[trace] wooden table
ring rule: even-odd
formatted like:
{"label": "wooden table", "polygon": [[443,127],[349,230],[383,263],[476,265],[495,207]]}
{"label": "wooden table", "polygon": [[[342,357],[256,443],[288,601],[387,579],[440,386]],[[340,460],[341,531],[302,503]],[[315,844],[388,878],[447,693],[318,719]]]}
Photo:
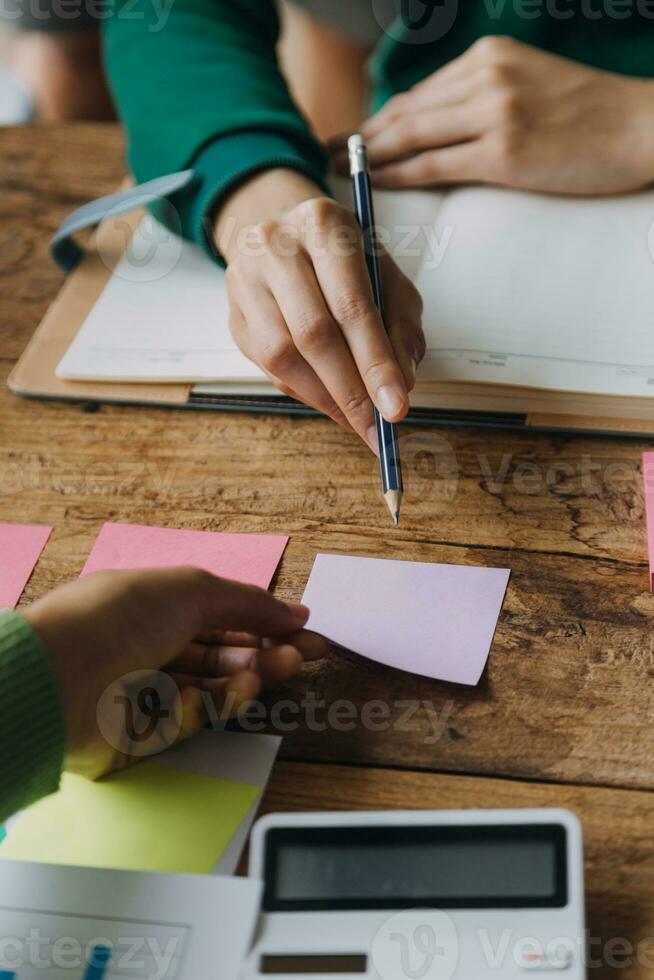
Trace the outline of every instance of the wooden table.
{"label": "wooden table", "polygon": [[[652,978],[654,972],[654,599],[648,589],[640,458],[647,441],[406,427],[403,437],[408,488],[400,529],[393,530],[379,497],[376,465],[362,445],[324,421],[76,405],[20,400],[1,387],[0,392],[0,520],[52,523],[57,528],[28,588],[24,602],[77,575],[103,520],[118,520],[222,531],[284,531],[292,537],[274,586],[278,596],[299,599],[317,551],[511,567],[513,573],[487,671],[479,687],[471,690],[408,676],[353,659],[336,657],[312,668],[269,701],[313,702],[292,722],[264,809],[567,806],[581,815],[587,844],[588,923],[597,965],[590,977]],[[47,256],[47,240],[65,214],[86,199],[114,190],[123,172],[121,137],[115,126],[82,126],[0,131],[0,371],[5,379],[63,280]],[[358,721],[349,731],[346,714],[336,716],[338,730],[323,730],[327,710],[342,698],[354,705]],[[361,711],[374,700],[388,705],[388,716],[378,732],[361,724]]]}

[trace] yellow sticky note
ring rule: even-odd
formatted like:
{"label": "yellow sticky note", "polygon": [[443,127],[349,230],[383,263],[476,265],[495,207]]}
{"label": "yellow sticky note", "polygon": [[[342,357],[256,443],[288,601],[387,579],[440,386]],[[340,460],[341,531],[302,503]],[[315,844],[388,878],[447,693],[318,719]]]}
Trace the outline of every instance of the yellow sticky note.
{"label": "yellow sticky note", "polygon": [[64,774],[60,792],[39,802],[26,811],[0,847],[0,858],[124,870],[194,873],[210,873],[260,794],[260,787],[191,773],[156,763],[143,763],[94,783],[72,774]]}

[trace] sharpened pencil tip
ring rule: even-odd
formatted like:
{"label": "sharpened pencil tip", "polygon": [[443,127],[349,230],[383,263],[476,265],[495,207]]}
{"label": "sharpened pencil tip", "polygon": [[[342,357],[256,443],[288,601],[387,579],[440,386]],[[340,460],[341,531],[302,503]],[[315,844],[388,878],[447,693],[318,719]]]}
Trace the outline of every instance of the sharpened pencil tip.
{"label": "sharpened pencil tip", "polygon": [[395,526],[399,524],[400,509],[402,494],[400,490],[389,490],[384,495],[386,501]]}

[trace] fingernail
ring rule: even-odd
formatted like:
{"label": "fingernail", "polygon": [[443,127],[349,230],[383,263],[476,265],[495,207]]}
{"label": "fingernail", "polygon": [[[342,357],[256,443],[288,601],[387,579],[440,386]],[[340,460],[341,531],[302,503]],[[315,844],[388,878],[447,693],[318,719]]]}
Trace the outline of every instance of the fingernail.
{"label": "fingernail", "polygon": [[411,356],[409,358],[409,364],[411,379],[411,385],[412,387],[415,383],[417,371],[417,363],[415,358]]}
{"label": "fingernail", "polygon": [[376,392],[376,403],[379,410],[385,419],[391,419],[403,411],[405,403],[404,399],[395,388],[389,385],[384,385]]}
{"label": "fingernail", "polygon": [[300,603],[288,602],[287,606],[294,617],[303,623],[307,621],[310,615],[310,611],[309,608]]}

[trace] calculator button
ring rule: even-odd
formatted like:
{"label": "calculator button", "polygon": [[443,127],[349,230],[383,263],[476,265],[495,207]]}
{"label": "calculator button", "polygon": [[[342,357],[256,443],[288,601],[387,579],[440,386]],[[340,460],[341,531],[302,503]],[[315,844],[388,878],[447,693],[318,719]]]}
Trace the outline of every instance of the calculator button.
{"label": "calculator button", "polygon": [[573,963],[573,954],[571,950],[559,950],[549,955],[545,953],[529,952],[523,953],[519,958],[519,965],[521,969],[532,971],[550,971],[554,970],[561,971],[570,969]]}

